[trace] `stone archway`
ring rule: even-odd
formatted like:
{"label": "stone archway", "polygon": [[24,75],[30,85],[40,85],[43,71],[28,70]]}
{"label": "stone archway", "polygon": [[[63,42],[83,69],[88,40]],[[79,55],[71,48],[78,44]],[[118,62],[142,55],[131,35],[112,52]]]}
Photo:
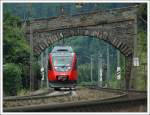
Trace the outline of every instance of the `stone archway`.
{"label": "stone archway", "polygon": [[137,20],[136,11],[136,7],[129,7],[127,8],[115,9],[111,10],[107,10],[99,11],[88,14],[83,14],[71,16],[63,16],[46,19],[42,19],[34,20],[30,23],[28,22],[26,27],[26,31],[27,39],[29,39],[31,34],[30,34],[32,31],[33,39],[33,49],[35,53],[37,55],[41,53],[44,49],[48,47],[56,41],[73,36],[92,36],[96,38],[101,39],[107,42],[112,45],[119,50],[124,54],[126,62],[125,74],[126,84],[126,89],[129,89],[129,84],[131,75],[132,65],[132,60],[134,53],[134,41],[136,38],[136,25]]}

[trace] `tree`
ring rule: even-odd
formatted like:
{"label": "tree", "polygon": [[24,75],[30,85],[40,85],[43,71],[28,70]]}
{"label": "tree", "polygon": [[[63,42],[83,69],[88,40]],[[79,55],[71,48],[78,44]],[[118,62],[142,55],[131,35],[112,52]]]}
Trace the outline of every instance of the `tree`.
{"label": "tree", "polygon": [[29,46],[23,34],[23,29],[22,31],[20,20],[18,17],[14,16],[9,13],[4,13],[3,28],[3,47],[3,51],[4,75],[4,91],[6,94],[7,95],[16,95],[18,91],[22,88],[22,77],[26,77],[27,78],[28,76],[24,70],[28,68],[29,70]]}
{"label": "tree", "polygon": [[5,64],[3,69],[4,69],[3,77],[3,81],[4,85],[3,83],[4,94],[7,95],[16,95],[18,91],[22,88],[21,77],[22,71],[20,67],[16,64],[12,63],[9,63]]}
{"label": "tree", "polygon": [[138,55],[140,62],[140,66],[135,70],[138,72],[134,73],[136,77],[135,76],[134,84],[134,88],[140,90],[146,90],[147,88],[147,4],[139,4],[138,11],[138,16],[137,20],[138,24],[137,46],[137,57]]}
{"label": "tree", "polygon": [[29,46],[23,34],[23,29],[22,31],[21,26],[20,19],[17,17],[13,16],[9,13],[5,13],[4,16],[4,26],[3,28],[4,32],[3,47],[4,59],[4,63],[8,63],[12,62],[15,63],[28,64],[29,56]]}

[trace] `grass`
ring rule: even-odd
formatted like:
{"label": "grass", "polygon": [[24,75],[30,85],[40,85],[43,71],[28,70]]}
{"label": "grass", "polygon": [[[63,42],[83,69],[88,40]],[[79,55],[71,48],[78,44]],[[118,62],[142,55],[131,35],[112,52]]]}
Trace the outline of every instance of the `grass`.
{"label": "grass", "polygon": [[30,95],[30,91],[26,89],[21,89],[17,94],[17,96],[23,96]]}

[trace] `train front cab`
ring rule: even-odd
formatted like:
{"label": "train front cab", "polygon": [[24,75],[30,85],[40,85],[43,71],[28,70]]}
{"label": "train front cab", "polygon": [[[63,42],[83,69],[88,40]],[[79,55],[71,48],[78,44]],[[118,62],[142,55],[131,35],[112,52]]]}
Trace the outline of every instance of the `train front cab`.
{"label": "train front cab", "polygon": [[63,88],[61,87],[68,88],[74,88],[76,86],[77,82],[77,61],[76,56],[74,53],[72,64],[72,66],[70,70],[62,72],[56,70],[56,68],[53,64],[52,55],[50,52],[49,56],[48,67],[48,73],[49,87],[54,88]]}

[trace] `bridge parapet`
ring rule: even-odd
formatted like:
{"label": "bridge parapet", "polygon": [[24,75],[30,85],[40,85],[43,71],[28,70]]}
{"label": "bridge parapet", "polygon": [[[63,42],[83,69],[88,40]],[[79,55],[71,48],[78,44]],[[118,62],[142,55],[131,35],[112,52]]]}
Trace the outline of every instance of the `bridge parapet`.
{"label": "bridge parapet", "polygon": [[98,25],[106,24],[111,23],[121,22],[130,20],[134,20],[136,16],[136,7],[134,6],[135,7],[131,6],[133,7],[122,8],[114,9],[104,10],[100,10],[93,12],[89,13],[85,13],[71,16],[65,15],[56,17],[48,18],[38,19],[32,20],[32,22],[27,21],[26,32],[29,33],[30,27],[29,27],[31,23],[31,25],[34,32],[35,32],[39,30],[46,30],[53,31],[59,29],[69,28],[82,27]]}

